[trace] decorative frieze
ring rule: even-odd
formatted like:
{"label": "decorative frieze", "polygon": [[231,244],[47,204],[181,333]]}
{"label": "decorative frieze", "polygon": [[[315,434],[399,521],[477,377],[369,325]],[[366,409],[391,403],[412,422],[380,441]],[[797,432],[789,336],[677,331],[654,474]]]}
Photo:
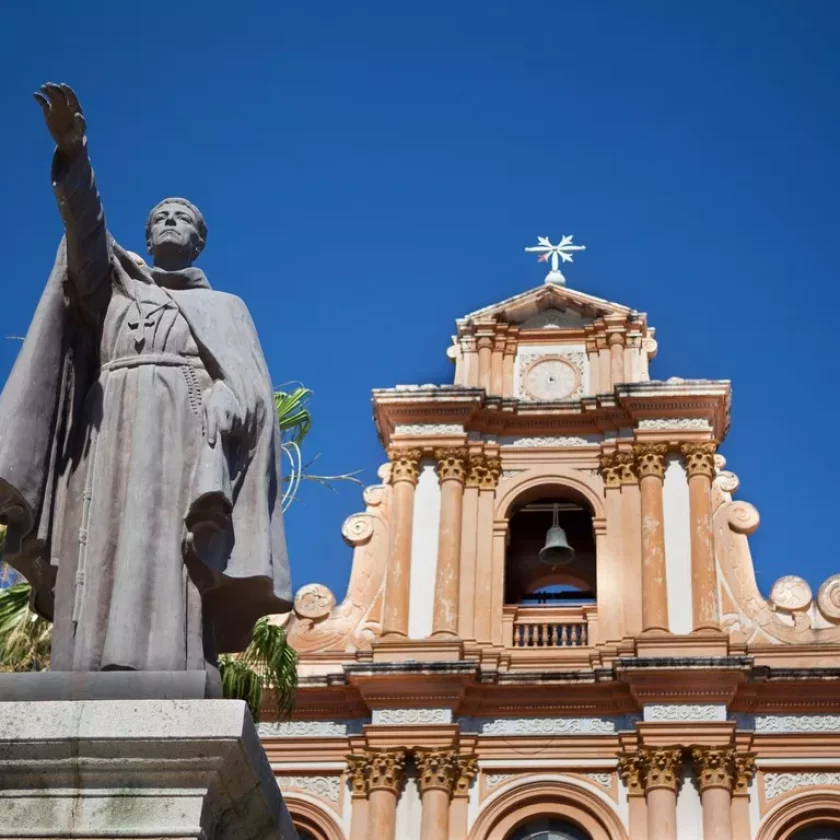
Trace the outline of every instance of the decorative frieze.
{"label": "decorative frieze", "polygon": [[653,704],[643,706],[643,721],[648,722],[675,722],[698,721],[724,721],[728,718],[725,704]]}
{"label": "decorative frieze", "polygon": [[639,430],[662,431],[689,431],[703,430],[707,431],[711,429],[709,422],[704,418],[698,418],[661,418],[643,419],[639,421],[638,426]]}
{"label": "decorative frieze", "polygon": [[468,469],[468,451],[466,447],[454,447],[450,448],[437,448],[434,453],[437,464],[437,470],[440,483],[449,480],[454,480],[463,484],[466,480]]}
{"label": "decorative frieze", "polygon": [[519,436],[508,439],[503,439],[503,444],[515,447],[566,447],[592,445],[599,443],[599,439],[591,440],[581,436]]}
{"label": "decorative frieze", "polygon": [[668,449],[667,443],[644,443],[634,445],[633,450],[636,457],[635,466],[639,479],[652,476],[663,479],[665,470],[665,459]]}
{"label": "decorative frieze", "polygon": [[821,786],[840,786],[840,772],[801,771],[803,772],[769,773],[764,773],[763,778],[765,799],[768,801],[799,788]]}
{"label": "decorative frieze", "polygon": [[372,713],[372,723],[383,725],[411,725],[448,724],[452,723],[452,711],[447,708],[408,708],[404,709],[375,709]]}
{"label": "decorative frieze", "polygon": [[295,790],[318,796],[333,802],[338,802],[340,786],[340,780],[338,776],[326,776],[304,775],[288,776],[282,775],[277,777],[279,787],[284,791]]}
{"label": "decorative frieze", "polygon": [[435,750],[417,749],[414,753],[414,759],[417,770],[417,781],[421,794],[432,789],[441,789],[451,796],[457,779],[458,771],[456,760],[456,754],[451,750]]}
{"label": "decorative frieze", "polygon": [[465,432],[463,425],[455,423],[417,423],[413,424],[395,424],[393,435],[431,436],[454,435],[461,435]]}
{"label": "decorative frieze", "polygon": [[391,462],[391,475],[390,477],[392,484],[401,481],[407,481],[415,485],[418,481],[420,469],[419,465],[423,452],[419,449],[392,449],[389,453],[389,458]]}
{"label": "decorative frieze", "polygon": [[734,749],[723,747],[695,747],[691,751],[692,766],[701,792],[709,788],[720,787],[732,790],[735,780],[736,770]]}
{"label": "decorative frieze", "polygon": [[824,715],[755,715],[752,720],[756,734],[775,733],[814,733],[826,732],[834,734],[840,734],[840,715],[832,714]]}
{"label": "decorative frieze", "polygon": [[605,788],[610,788],[612,783],[612,774],[604,772],[599,773],[594,772],[590,773],[583,773],[582,776]]}
{"label": "decorative frieze", "polygon": [[681,445],[680,450],[685,459],[686,471],[689,478],[699,475],[713,479],[715,475],[714,457],[717,446],[717,442],[709,441],[710,442],[689,443]]}
{"label": "decorative frieze", "polygon": [[357,720],[308,720],[263,722],[257,723],[257,730],[260,737],[345,737],[360,730],[363,719]]}
{"label": "decorative frieze", "polygon": [[464,719],[465,727],[472,731],[473,725],[481,735],[493,736],[540,735],[549,736],[571,734],[613,734],[620,728],[615,719],[593,718],[553,718],[532,717],[528,718],[486,718]]}

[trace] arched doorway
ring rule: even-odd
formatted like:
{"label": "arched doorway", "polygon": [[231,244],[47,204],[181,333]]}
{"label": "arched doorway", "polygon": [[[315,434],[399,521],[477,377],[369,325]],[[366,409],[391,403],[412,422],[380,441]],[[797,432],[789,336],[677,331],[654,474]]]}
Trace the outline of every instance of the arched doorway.
{"label": "arched doorway", "polygon": [[569,821],[555,818],[542,818],[529,821],[515,830],[508,836],[507,840],[591,840],[591,835]]}
{"label": "arched doorway", "polygon": [[817,825],[798,830],[790,836],[790,840],[840,840],[840,828],[830,825]]}

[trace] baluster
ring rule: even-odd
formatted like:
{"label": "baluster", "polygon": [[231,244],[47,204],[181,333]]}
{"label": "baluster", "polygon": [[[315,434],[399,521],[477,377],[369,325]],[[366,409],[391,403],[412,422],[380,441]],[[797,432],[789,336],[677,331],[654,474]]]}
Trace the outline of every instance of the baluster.
{"label": "baluster", "polygon": [[581,626],[582,644],[585,646],[589,646],[589,635],[588,631],[589,629],[588,624],[582,624]]}
{"label": "baluster", "polygon": [[541,628],[541,646],[549,646],[549,624],[543,624]]}
{"label": "baluster", "polygon": [[557,625],[553,624],[550,627],[550,635],[549,646],[553,647],[557,646]]}

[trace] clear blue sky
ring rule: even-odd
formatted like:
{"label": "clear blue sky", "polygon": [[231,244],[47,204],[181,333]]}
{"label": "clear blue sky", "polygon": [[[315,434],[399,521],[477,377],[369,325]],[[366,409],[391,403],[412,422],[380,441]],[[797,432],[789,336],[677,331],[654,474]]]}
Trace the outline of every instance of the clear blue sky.
{"label": "clear blue sky", "polygon": [[[3,255],[1,336],[24,333],[48,271],[61,230],[49,185],[50,140],[31,92],[44,80],[65,81],[77,88],[88,118],[91,151],[112,232],[127,247],[142,252],[145,214],[161,196],[181,193],[202,207],[211,231],[201,263],[215,287],[240,293],[254,314],[276,384],[299,379],[314,389],[315,426],[306,448],[322,473],[362,469],[369,484],[383,458],[371,421],[370,388],[397,384],[451,381],[445,353],[456,316],[540,284],[545,270],[522,251],[540,235],[571,233],[589,248],[567,272],[572,287],[647,311],[661,344],[652,375],[733,379],[733,429],[722,450],[741,480],[740,497],[757,505],[763,522],[751,545],[764,592],[780,574],[800,573],[814,586],[839,569],[835,438],[840,344],[836,335],[840,120],[840,4],[833,0],[526,2],[423,2],[63,3],[32,0],[5,7],[0,40],[0,158],[4,163],[0,234]],[[358,487],[335,494],[310,485],[286,517],[295,587],[321,580],[342,598],[352,556],[339,535],[342,518],[363,508]],[[0,337],[0,377],[10,369],[18,344]]]}

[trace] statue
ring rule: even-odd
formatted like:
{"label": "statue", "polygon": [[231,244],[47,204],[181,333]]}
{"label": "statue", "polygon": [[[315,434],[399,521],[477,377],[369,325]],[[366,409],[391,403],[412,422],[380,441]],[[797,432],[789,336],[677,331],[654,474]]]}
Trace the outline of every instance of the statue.
{"label": "statue", "polygon": [[213,671],[217,653],[243,651],[258,617],[290,610],[291,592],[281,511],[280,440],[269,375],[252,320],[241,298],[212,290],[203,271],[193,265],[205,244],[207,229],[199,209],[183,198],[166,198],[151,211],[145,230],[152,266],[120,246],[109,233],[87,150],[86,125],[76,94],[66,85],[44,84],[35,95],[56,145],[51,178],[66,232],[19,356],[0,397],[0,515],[8,527],[5,559],[32,583],[34,609],[54,621],[52,670]]}

